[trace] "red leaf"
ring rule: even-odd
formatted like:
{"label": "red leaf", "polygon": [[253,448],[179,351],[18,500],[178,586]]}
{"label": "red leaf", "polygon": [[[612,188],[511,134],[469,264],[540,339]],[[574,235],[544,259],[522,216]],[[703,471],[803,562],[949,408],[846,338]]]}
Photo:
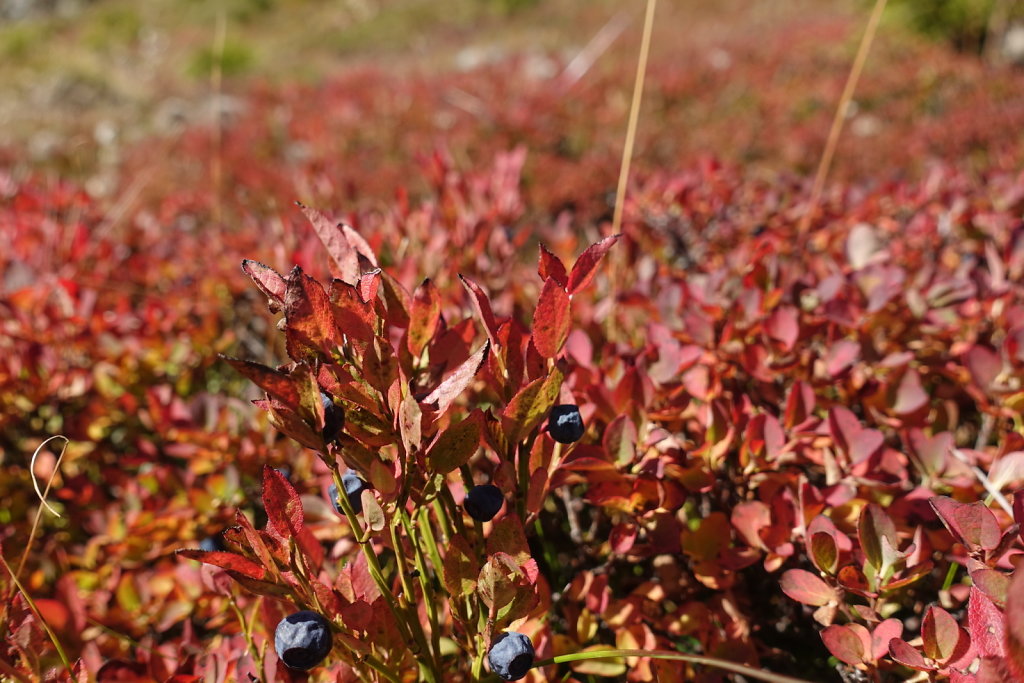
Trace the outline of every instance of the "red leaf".
{"label": "red leaf", "polygon": [[606,238],[588,247],[579,257],[573,267],[568,279],[567,292],[571,295],[588,285],[596,274],[596,267],[601,260],[611,247],[617,242],[621,235],[617,234]]}
{"label": "red leaf", "polygon": [[637,429],[631,418],[626,415],[619,415],[604,429],[603,445],[605,450],[614,463],[625,465],[632,462],[636,458]]}
{"label": "red leaf", "polygon": [[780,585],[784,593],[791,598],[804,604],[815,606],[823,606],[836,598],[835,590],[817,576],[805,570],[799,569],[790,569],[783,574],[780,580]]}
{"label": "red leaf", "polygon": [[242,360],[220,355],[220,357],[228,363],[240,373],[264,390],[268,395],[295,410],[299,409],[300,399],[299,392],[292,377],[287,374],[251,361]]}
{"label": "red leaf", "polygon": [[264,568],[255,562],[235,553],[220,551],[204,551],[196,549],[182,549],[177,551],[177,555],[236,572],[247,577],[260,580],[264,579],[266,572]]}
{"label": "red leaf", "polygon": [[910,446],[916,455],[922,466],[928,474],[935,475],[942,473],[946,466],[946,462],[954,443],[953,433],[947,432],[941,432],[928,437],[920,429],[912,429],[909,435]]}
{"label": "red leaf", "polygon": [[267,531],[286,543],[289,538],[298,538],[303,528],[304,521],[302,504],[296,491],[282,473],[268,465],[264,465],[263,472],[263,500],[268,519],[267,526]]}
{"label": "red leaf", "polygon": [[850,410],[842,406],[834,406],[830,409],[828,417],[829,431],[838,448],[849,457],[851,465],[856,465],[874,455],[884,445],[884,436],[880,431],[865,428]]}
{"label": "red leaf", "polygon": [[470,384],[483,363],[489,351],[491,343],[489,339],[480,349],[451,373],[432,391],[423,399],[422,403],[436,404],[437,416],[443,414],[453,402]]}
{"label": "red leaf", "polygon": [[1008,594],[1005,623],[1005,639],[1007,662],[1020,680],[1024,679],[1024,569],[1018,568],[1014,573]]}
{"label": "red leaf", "polygon": [[826,355],[825,362],[826,373],[832,378],[836,377],[842,373],[848,368],[859,358],[861,347],[858,342],[850,340],[840,340],[831,347]]}
{"label": "red leaf", "polygon": [[329,358],[340,344],[329,296],[320,283],[305,274],[297,265],[288,276],[285,301],[286,337],[288,355],[293,359],[299,361],[306,359],[311,355],[322,355]]}
{"label": "red leaf", "polygon": [[904,641],[898,638],[893,638],[889,644],[889,652],[891,657],[898,663],[913,669],[921,671],[933,671],[935,667],[926,662],[924,658],[918,650],[914,648]]}
{"label": "red leaf", "polygon": [[485,550],[485,554],[492,555],[500,552],[508,554],[522,567],[531,559],[530,549],[522,522],[516,514],[508,514],[495,522],[487,539]]}
{"label": "red leaf", "polygon": [[979,346],[974,346],[964,355],[964,362],[974,382],[983,390],[988,390],[995,381],[1002,370],[1002,363],[998,353],[985,347]]}
{"label": "red leaf", "polygon": [[999,608],[1005,608],[1010,584],[1010,577],[1003,572],[985,567],[981,567],[970,572],[973,587],[980,591]]}
{"label": "red leaf", "polygon": [[413,294],[410,310],[410,319],[408,331],[408,348],[414,357],[419,357],[436,332],[441,316],[441,302],[439,292],[429,279],[425,279]]}
{"label": "red leaf", "polygon": [[790,306],[784,306],[774,310],[765,322],[765,330],[770,338],[779,342],[784,350],[788,352],[793,348],[799,336],[799,315],[796,309]]}
{"label": "red leaf", "polygon": [[497,334],[498,328],[488,297],[476,283],[460,274],[459,277],[465,287],[470,294],[471,302],[477,316],[481,321],[492,345],[498,345],[498,338]]}
{"label": "red leaf", "polygon": [[988,597],[976,587],[972,585],[968,603],[968,633],[979,654],[983,657],[992,656],[1002,658],[1006,656],[1005,649],[1005,620],[1004,615]]}
{"label": "red leaf", "polygon": [[883,658],[889,651],[889,645],[891,640],[900,638],[903,631],[903,622],[898,619],[891,618],[883,621],[877,625],[871,635],[871,650],[870,655],[872,660],[877,662]]}
{"label": "red leaf", "polygon": [[376,299],[381,280],[381,270],[379,269],[366,273],[361,276],[357,287],[360,299],[364,303],[369,303]]}
{"label": "red leaf", "polygon": [[981,502],[963,504],[945,496],[938,496],[929,499],[929,503],[955,538],[975,551],[979,549],[992,550],[998,546],[1002,536],[999,524],[993,513]]}
{"label": "red leaf", "polygon": [[359,269],[357,252],[353,248],[345,234],[341,224],[335,223],[320,211],[296,202],[311,223],[317,235],[325,247],[329,255],[337,265],[340,279],[351,285],[355,285],[359,277]]}
{"label": "red leaf", "polygon": [[540,250],[538,272],[541,278],[545,280],[553,279],[564,289],[568,284],[568,278],[565,267],[561,260],[547,249],[543,244],[539,245]]}
{"label": "red leaf", "polygon": [[533,321],[533,340],[538,352],[545,358],[554,358],[559,352],[567,339],[571,321],[569,297],[561,285],[552,278],[548,278],[545,282],[539,298]]}
{"label": "red leaf", "polygon": [[820,634],[823,642],[828,650],[838,659],[852,666],[856,666],[865,662],[865,645],[862,636],[857,632],[858,628],[864,630],[864,637],[867,637],[867,630],[858,624],[850,625],[832,625],[824,629]]}
{"label": "red leaf", "polygon": [[374,268],[378,268],[379,266],[375,255],[367,242],[354,228],[344,222],[338,224],[351,247],[361,256]]}
{"label": "red leaf", "polygon": [[896,390],[895,400],[892,406],[893,412],[898,415],[909,415],[928,405],[929,397],[922,385],[920,376],[915,369],[907,369],[904,373]]}
{"label": "red leaf", "polygon": [[634,546],[638,533],[638,529],[635,524],[628,522],[621,522],[613,527],[610,533],[609,542],[612,551],[621,554],[628,552]]}
{"label": "red leaf", "polygon": [[271,268],[259,262],[246,258],[242,263],[242,269],[253,281],[261,292],[268,297],[271,301],[283,306],[286,287],[286,281],[281,275]]}
{"label": "red leaf", "polygon": [[1024,543],[1024,489],[1023,489],[1014,493],[1013,514],[1014,520],[1019,526],[1018,534]]}
{"label": "red leaf", "polygon": [[962,636],[961,630],[956,621],[947,611],[937,606],[932,606],[927,611],[923,620],[921,632],[924,652],[925,656],[939,662],[947,662],[956,652]]}
{"label": "red leaf", "polygon": [[766,549],[759,532],[763,529],[771,526],[771,511],[763,502],[754,500],[737,504],[733,509],[731,515],[731,522],[747,545],[753,548]]}
{"label": "red leaf", "polygon": [[806,382],[799,380],[794,383],[787,399],[784,417],[784,424],[787,429],[791,429],[803,423],[811,417],[816,404],[815,396],[813,387]]}

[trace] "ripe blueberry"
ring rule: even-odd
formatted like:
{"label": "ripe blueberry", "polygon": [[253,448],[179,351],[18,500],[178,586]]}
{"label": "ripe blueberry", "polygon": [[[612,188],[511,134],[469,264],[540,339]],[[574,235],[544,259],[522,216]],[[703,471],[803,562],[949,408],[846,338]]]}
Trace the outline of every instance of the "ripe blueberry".
{"label": "ripe blueberry", "polygon": [[[362,505],[361,494],[363,491],[371,488],[369,484],[358,476],[353,470],[347,470],[341,477],[344,490],[353,509],[356,513],[362,513]],[[329,497],[338,514],[345,515],[338,501],[338,490],[336,484],[332,483],[329,488]]]}
{"label": "ripe blueberry", "polygon": [[276,627],[274,645],[279,658],[287,667],[306,671],[318,665],[330,652],[333,646],[329,622],[321,615],[309,610],[302,610],[282,619]]}
{"label": "ripe blueberry", "polygon": [[504,503],[504,495],[498,487],[490,484],[475,486],[468,491],[464,501],[464,506],[469,515],[474,519],[483,522],[491,520],[498,512]]}
{"label": "ripe blueberry", "polygon": [[201,539],[199,549],[207,552],[221,551],[225,551],[226,547],[223,542],[221,535],[219,533],[215,535]]}
{"label": "ripe blueberry", "polygon": [[324,411],[324,427],[322,433],[324,441],[329,443],[337,438],[343,428],[344,422],[344,412],[342,408],[334,403],[330,395],[321,391],[321,399]]}
{"label": "ripe blueberry", "polygon": [[576,442],[583,436],[585,429],[578,407],[570,404],[555,405],[550,411],[548,423],[548,431],[553,439],[564,444]]}
{"label": "ripe blueberry", "polygon": [[491,670],[503,680],[508,681],[514,681],[523,678],[534,664],[535,652],[532,642],[526,635],[515,631],[507,631],[500,634],[493,642],[488,657]]}

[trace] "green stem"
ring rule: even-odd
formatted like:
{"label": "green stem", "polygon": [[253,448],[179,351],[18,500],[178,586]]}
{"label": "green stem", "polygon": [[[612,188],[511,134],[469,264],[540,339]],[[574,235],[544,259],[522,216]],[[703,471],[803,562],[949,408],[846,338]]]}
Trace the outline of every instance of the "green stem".
{"label": "green stem", "polygon": [[406,510],[400,510],[401,520],[407,536],[412,542],[415,554],[415,559],[421,591],[424,597],[425,607],[431,627],[431,650],[435,666],[440,670],[440,640],[441,632],[438,618],[436,600],[429,579],[427,562],[419,543],[420,535],[415,533],[413,524]]}
{"label": "green stem", "polygon": [[42,616],[31,597],[14,573],[8,564],[5,558],[0,553],[0,561],[25,600],[27,604],[46,632],[49,638],[55,647],[62,662],[69,673],[74,679],[74,674],[71,665],[65,652],[61,644],[55,634]]}
{"label": "green stem", "polygon": [[[405,614],[408,626],[420,649],[425,662],[428,680],[434,681],[435,670],[438,666],[433,653],[427,643],[425,634],[422,628],[416,608],[417,602],[415,593],[411,584],[408,579],[408,572],[409,562],[407,558],[397,530],[398,526],[397,521],[394,517],[390,527],[391,536],[396,556],[396,565],[403,591],[399,605]],[[396,517],[400,516],[401,512],[396,510]]]}

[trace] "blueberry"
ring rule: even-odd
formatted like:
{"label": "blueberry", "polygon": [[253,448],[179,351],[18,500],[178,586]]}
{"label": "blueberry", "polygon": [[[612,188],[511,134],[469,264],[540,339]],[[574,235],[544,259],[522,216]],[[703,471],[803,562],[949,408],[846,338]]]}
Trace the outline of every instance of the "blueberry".
{"label": "blueberry", "polygon": [[199,549],[207,552],[222,551],[227,550],[219,533],[217,535],[204,538],[200,541]]}
{"label": "blueberry", "polygon": [[475,486],[469,490],[464,501],[465,509],[472,518],[483,522],[491,520],[498,512],[504,503],[504,495],[498,487],[490,484]]}
{"label": "blueberry", "polygon": [[290,668],[306,671],[318,665],[331,651],[333,644],[329,622],[320,614],[307,610],[302,610],[282,619],[277,626],[274,641],[275,649],[281,661]]}
{"label": "blueberry", "polygon": [[532,642],[526,635],[515,631],[507,631],[500,634],[493,642],[488,655],[488,659],[491,670],[503,680],[510,681],[522,679],[534,664],[535,652]]}
{"label": "blueberry", "polygon": [[576,442],[583,436],[585,429],[578,407],[570,404],[555,405],[550,412],[548,422],[548,431],[553,439],[564,444]]}
{"label": "blueberry", "polygon": [[335,404],[331,396],[324,392],[321,392],[321,399],[324,411],[324,426],[322,434],[324,441],[328,443],[335,440],[339,436],[344,424],[344,412],[342,408]]}
{"label": "blueberry", "polygon": [[[371,488],[369,484],[358,476],[353,470],[347,470],[341,477],[344,490],[353,509],[356,513],[360,513],[362,509],[361,493],[366,490]],[[338,490],[336,484],[332,483],[329,488],[329,496],[338,514],[345,515],[338,501]]]}

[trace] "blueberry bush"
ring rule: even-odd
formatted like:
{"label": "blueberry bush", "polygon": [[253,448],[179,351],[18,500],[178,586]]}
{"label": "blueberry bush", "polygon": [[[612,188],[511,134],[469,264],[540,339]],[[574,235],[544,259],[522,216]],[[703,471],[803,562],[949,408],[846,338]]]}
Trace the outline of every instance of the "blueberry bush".
{"label": "blueberry bush", "polygon": [[709,47],[673,43],[670,25],[656,29],[636,162],[618,228],[610,214],[631,61],[613,57],[576,80],[568,62],[544,76],[516,55],[450,74],[402,73],[360,66],[320,85],[252,85],[244,109],[216,130],[200,126],[125,151],[123,201],[107,204],[73,183],[23,171],[12,152],[0,155],[0,577],[0,678],[21,681],[545,681],[1004,681],[1024,677],[1024,421],[1024,196],[1022,74],[901,37],[879,41],[840,143],[831,184],[813,207],[810,181],[849,62],[848,39],[861,24],[844,15],[814,12],[763,35],[738,31]]}

